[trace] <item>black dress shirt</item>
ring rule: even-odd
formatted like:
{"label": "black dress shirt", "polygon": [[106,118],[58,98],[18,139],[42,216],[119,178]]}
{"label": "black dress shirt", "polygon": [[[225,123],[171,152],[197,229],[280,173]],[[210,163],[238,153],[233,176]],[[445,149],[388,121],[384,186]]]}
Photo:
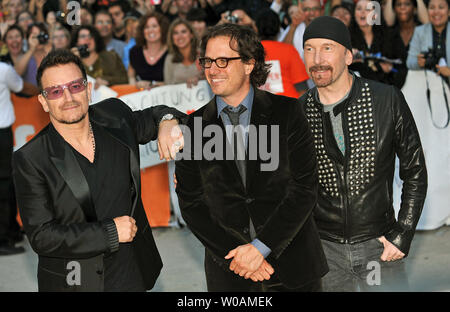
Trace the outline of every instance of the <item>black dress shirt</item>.
{"label": "black dress shirt", "polygon": [[[92,195],[92,199],[95,209],[96,219],[101,220],[109,218],[114,218],[126,215],[130,215],[130,211],[132,206],[132,183],[129,164],[129,149],[111,136],[100,127],[92,123],[95,140],[95,156],[93,164],[86,158],[74,149],[76,157],[86,179]],[[138,265],[130,243],[121,243],[118,251],[109,255],[104,258],[105,282],[104,280],[104,291],[144,291],[143,283]],[[95,216],[86,216],[90,219]]]}

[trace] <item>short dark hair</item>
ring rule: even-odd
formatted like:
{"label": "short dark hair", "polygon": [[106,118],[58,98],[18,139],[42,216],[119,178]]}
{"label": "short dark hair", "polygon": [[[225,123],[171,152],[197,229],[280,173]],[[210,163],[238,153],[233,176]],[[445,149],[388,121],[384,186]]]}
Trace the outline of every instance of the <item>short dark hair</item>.
{"label": "short dark hair", "polygon": [[95,42],[96,48],[96,52],[99,53],[104,50],[105,50],[105,44],[101,36],[98,31],[94,26],[90,25],[83,25],[75,29],[74,33],[72,35],[71,47],[76,47],[77,45],[78,38],[80,31],[84,29],[89,31],[91,36],[93,37]]}
{"label": "short dark hair", "polygon": [[112,16],[106,9],[102,9],[98,11],[97,11],[94,16],[93,20],[94,24],[96,23],[96,19],[98,15],[105,15],[109,16],[110,20],[111,18],[111,23],[113,20]]}
{"label": "short dark hair", "polygon": [[112,2],[108,5],[108,9],[112,7],[119,6],[124,14],[125,14],[131,10],[131,7],[128,1],[118,0],[120,1],[116,1]]}
{"label": "short dark hair", "polygon": [[213,38],[223,36],[230,38],[229,45],[231,49],[239,53],[239,55],[244,63],[248,63],[253,59],[255,62],[253,70],[250,76],[250,81],[253,86],[258,87],[264,84],[270,71],[270,65],[265,63],[265,50],[258,37],[252,28],[230,23],[226,23],[224,24],[218,25],[211,27],[203,38],[201,44],[201,56],[205,57],[206,48],[208,41]]}
{"label": "short dark hair", "polygon": [[256,24],[259,36],[261,40],[276,40],[276,36],[277,36],[280,30],[280,20],[277,14],[272,10],[268,8],[264,8],[266,9],[261,9],[257,16],[256,20]]}
{"label": "short dark hair", "polygon": [[80,58],[78,57],[70,51],[66,49],[56,49],[47,54],[42,61],[37,71],[36,79],[38,84],[38,88],[42,91],[42,76],[45,70],[49,68],[61,65],[64,65],[72,63],[76,65],[80,70],[84,79],[87,79],[87,77],[85,69]]}
{"label": "short dark hair", "polygon": [[22,28],[16,24],[13,24],[8,27],[5,33],[2,38],[4,43],[6,43],[6,37],[9,32],[13,30],[18,30],[23,40],[24,36],[24,34]]}
{"label": "short dark hair", "polygon": [[136,45],[139,47],[145,47],[146,45],[146,40],[144,36],[144,29],[147,23],[150,18],[155,18],[157,21],[160,27],[161,31],[161,42],[162,44],[166,44],[167,39],[167,35],[170,23],[168,18],[164,15],[160,13],[156,12],[151,12],[141,17],[139,23],[136,36]]}
{"label": "short dark hair", "polygon": [[[410,0],[410,1],[413,5],[416,9],[417,7],[417,1],[415,0]],[[392,8],[395,9],[395,6],[398,0],[393,0],[392,3]],[[426,7],[428,7],[429,0],[428,2],[424,2],[426,3]]]}
{"label": "short dark hair", "polygon": [[[354,13],[354,7],[351,7],[353,6],[346,3],[343,3],[341,4],[336,5],[331,8],[329,16],[330,15],[331,15],[337,10],[341,8],[347,10],[353,19]],[[414,0],[409,0],[412,1],[416,1]],[[395,1],[397,0],[392,0]]]}
{"label": "short dark hair", "polygon": [[193,21],[202,21],[206,22],[207,18],[207,14],[204,9],[200,8],[196,8],[194,7],[190,9],[187,14],[186,17],[187,20],[192,22]]}

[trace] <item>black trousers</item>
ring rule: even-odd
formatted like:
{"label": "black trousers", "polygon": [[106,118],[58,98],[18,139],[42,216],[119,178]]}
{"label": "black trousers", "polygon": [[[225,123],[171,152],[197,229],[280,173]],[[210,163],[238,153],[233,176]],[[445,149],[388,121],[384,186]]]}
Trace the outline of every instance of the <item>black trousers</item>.
{"label": "black trousers", "polygon": [[13,140],[12,127],[0,128],[0,243],[4,243],[20,231],[19,225],[17,224],[16,217],[17,212],[16,203],[12,178],[12,164]]}
{"label": "black trousers", "polygon": [[207,286],[207,290],[210,292],[318,292],[322,291],[322,284],[320,278],[298,288],[294,289],[287,288],[280,282],[274,273],[269,281],[259,282],[254,282],[250,279],[246,279],[236,274],[232,271],[224,267],[206,250],[205,253],[205,270]]}

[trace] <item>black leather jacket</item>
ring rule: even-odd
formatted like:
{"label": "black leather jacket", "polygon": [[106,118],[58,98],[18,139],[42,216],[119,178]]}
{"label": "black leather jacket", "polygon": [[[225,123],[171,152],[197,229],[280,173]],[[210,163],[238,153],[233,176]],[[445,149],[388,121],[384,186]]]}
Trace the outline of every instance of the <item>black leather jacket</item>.
{"label": "black leather jacket", "polygon": [[[336,115],[341,112],[343,129],[345,140],[345,156],[340,152],[334,136],[329,114],[323,112],[323,106],[317,99],[317,88],[311,89],[300,98],[314,136],[319,168],[319,193],[318,202],[314,215],[322,239],[342,243],[359,243],[382,235],[407,255],[424,203],[427,187],[427,174],[423,152],[418,131],[408,106],[401,92],[397,88],[366,79],[355,77],[351,91],[347,99],[335,107],[332,113]],[[392,188],[396,155],[400,161],[400,176],[403,181],[402,200],[397,221],[393,207]]]}

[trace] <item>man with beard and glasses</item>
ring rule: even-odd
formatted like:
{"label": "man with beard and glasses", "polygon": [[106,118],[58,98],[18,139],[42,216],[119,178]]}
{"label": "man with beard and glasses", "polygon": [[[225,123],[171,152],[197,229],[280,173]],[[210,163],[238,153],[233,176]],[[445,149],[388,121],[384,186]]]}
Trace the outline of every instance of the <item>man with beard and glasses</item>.
{"label": "man with beard and glasses", "polygon": [[49,113],[50,123],[31,140],[13,155],[13,174],[19,208],[25,230],[32,248],[39,255],[38,276],[39,291],[143,291],[152,288],[160,272],[162,264],[141,200],[141,190],[139,146],[157,138],[161,157],[173,159],[177,150],[183,146],[183,136],[173,136],[174,131],[180,130],[176,118],[183,118],[184,114],[165,106],[156,106],[139,111],[133,111],[119,99],[110,98],[89,107],[92,85],[86,81],[86,73],[80,59],[67,50],[55,50],[45,57],[37,71],[37,81],[41,92],[38,99],[44,110]]}
{"label": "man with beard and glasses", "polygon": [[[408,286],[402,259],[407,256],[423,206],[427,189],[427,174],[423,151],[416,125],[403,95],[396,87],[357,77],[347,69],[352,62],[352,50],[349,31],[340,20],[330,17],[318,17],[306,28],[303,39],[304,45],[304,56],[306,68],[316,87],[311,89],[300,98],[313,134],[317,155],[319,175],[318,203],[314,214],[330,270],[323,280],[324,291],[406,290]],[[397,220],[393,208],[392,187],[396,155],[399,159],[400,177],[403,181],[401,206]]]}

